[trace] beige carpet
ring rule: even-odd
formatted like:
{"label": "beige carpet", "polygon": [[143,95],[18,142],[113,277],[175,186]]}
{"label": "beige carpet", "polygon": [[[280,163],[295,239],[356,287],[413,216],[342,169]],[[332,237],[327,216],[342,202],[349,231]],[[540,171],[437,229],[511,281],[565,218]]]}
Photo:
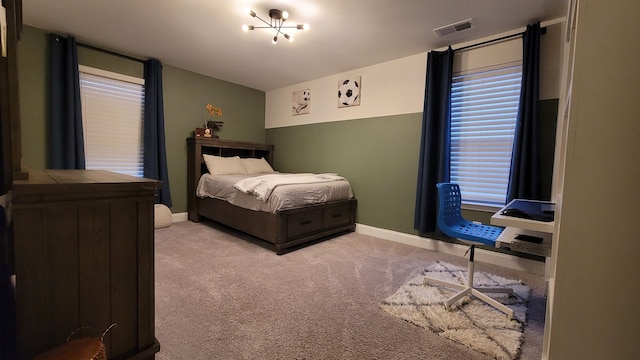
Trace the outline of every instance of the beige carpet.
{"label": "beige carpet", "polygon": [[[202,223],[180,222],[156,231],[156,335],[162,347],[157,359],[439,359],[491,359],[486,355],[381,311],[378,304],[423,270],[428,264],[441,261],[465,267],[466,259],[353,233],[345,235],[279,256],[262,246],[260,241],[210,222]],[[521,279],[531,290],[520,360],[540,359],[541,353],[545,311],[544,282],[542,277],[477,262],[476,269],[512,279]]]}

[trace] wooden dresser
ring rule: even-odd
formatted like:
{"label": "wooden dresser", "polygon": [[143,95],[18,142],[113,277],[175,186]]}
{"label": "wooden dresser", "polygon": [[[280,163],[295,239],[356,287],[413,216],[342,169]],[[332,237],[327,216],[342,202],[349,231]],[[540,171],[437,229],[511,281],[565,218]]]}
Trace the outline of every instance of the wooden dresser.
{"label": "wooden dresser", "polygon": [[160,182],[99,170],[42,170],[29,173],[29,180],[14,181],[12,211],[16,282],[18,360],[29,359],[64,342],[71,333],[80,327],[90,327],[95,335],[100,333],[115,323],[104,339],[109,359],[153,359],[160,346],[155,338],[154,305],[154,205]]}

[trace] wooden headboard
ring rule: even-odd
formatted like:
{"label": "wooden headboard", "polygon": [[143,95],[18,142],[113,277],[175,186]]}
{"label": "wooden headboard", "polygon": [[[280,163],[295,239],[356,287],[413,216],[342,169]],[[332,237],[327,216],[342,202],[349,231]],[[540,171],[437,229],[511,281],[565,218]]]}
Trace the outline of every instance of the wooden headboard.
{"label": "wooden headboard", "polygon": [[187,204],[189,213],[196,211],[196,197],[195,190],[201,175],[207,172],[202,154],[207,154],[226,157],[237,156],[244,158],[265,158],[273,167],[273,154],[274,146],[267,144],[228,140],[224,140],[201,137],[191,137],[187,139],[187,155],[188,175],[187,189],[188,193],[187,200]]}

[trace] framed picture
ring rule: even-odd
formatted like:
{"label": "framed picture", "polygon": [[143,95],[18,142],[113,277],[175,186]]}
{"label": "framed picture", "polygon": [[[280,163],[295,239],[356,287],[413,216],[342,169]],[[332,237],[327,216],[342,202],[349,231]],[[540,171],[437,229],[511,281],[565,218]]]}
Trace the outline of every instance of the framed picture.
{"label": "framed picture", "polygon": [[339,81],[338,83],[337,96],[337,103],[339,108],[343,107],[347,107],[360,105],[361,95],[361,76],[355,77]]}
{"label": "framed picture", "polygon": [[311,105],[311,93],[310,89],[305,89],[303,90],[294,91],[292,95],[292,114],[295,115],[309,114]]}

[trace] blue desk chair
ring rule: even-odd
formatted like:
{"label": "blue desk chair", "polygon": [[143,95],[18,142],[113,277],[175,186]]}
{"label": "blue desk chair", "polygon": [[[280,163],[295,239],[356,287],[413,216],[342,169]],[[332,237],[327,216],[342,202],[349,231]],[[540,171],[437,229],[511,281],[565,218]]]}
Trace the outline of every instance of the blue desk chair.
{"label": "blue desk chair", "polygon": [[459,276],[462,283],[454,283],[428,277],[424,277],[424,285],[433,284],[460,290],[459,292],[445,301],[445,307],[450,311],[451,305],[465,296],[471,295],[505,313],[511,320],[514,315],[514,311],[503,304],[485,294],[486,293],[504,293],[513,294],[513,289],[499,288],[474,287],[474,253],[476,245],[488,245],[495,246],[496,240],[504,229],[498,227],[476,224],[465,220],[461,214],[461,193],[458,185],[450,183],[438,183],[437,186],[439,198],[437,221],[438,228],[445,234],[458,239],[470,246],[468,251],[470,255],[468,265],[468,272],[466,282],[461,272]]}

